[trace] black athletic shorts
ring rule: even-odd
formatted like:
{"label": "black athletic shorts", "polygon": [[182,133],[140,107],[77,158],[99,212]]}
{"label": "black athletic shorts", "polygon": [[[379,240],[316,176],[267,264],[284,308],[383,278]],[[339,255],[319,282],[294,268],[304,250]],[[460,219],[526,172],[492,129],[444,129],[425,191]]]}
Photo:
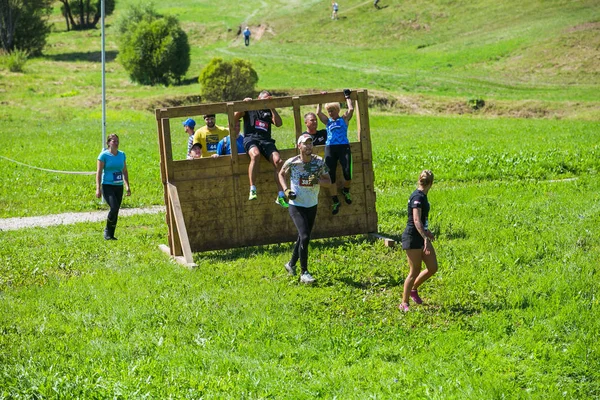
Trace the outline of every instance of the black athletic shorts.
{"label": "black athletic shorts", "polygon": [[275,145],[275,139],[265,139],[261,137],[257,136],[245,136],[243,142],[244,147],[247,154],[252,147],[257,147],[262,155],[268,160],[271,161],[271,157],[273,153],[278,152],[278,150]]}
{"label": "black athletic shorts", "polygon": [[401,238],[402,244],[402,250],[417,249],[424,249],[424,239],[419,233],[416,229],[406,229],[403,233]]}

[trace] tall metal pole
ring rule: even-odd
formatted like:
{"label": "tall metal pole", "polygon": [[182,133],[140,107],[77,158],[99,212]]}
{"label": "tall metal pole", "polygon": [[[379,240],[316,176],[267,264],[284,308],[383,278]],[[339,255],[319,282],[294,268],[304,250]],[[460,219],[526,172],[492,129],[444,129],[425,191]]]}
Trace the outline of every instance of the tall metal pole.
{"label": "tall metal pole", "polygon": [[105,6],[105,0],[101,0],[101,36],[102,48],[101,52],[102,74],[102,145],[101,149],[103,150],[105,148],[106,138],[106,93],[105,70]]}

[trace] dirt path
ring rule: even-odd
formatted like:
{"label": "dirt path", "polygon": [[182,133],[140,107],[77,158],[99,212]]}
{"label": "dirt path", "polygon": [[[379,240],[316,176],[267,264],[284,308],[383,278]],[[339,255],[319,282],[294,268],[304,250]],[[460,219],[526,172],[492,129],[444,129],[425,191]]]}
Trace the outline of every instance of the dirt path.
{"label": "dirt path", "polygon": [[[16,230],[20,229],[38,227],[44,227],[77,223],[82,222],[97,222],[106,220],[107,211],[97,211],[95,212],[69,213],[30,217],[21,217],[0,219],[0,231]],[[140,214],[154,214],[165,211],[165,206],[155,206],[147,208],[141,208],[121,209],[118,216],[123,217]]]}

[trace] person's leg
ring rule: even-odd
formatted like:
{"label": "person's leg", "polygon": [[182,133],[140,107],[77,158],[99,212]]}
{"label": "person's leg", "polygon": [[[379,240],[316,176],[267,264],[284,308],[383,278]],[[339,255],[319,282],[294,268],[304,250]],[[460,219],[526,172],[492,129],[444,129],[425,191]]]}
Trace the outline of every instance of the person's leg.
{"label": "person's leg", "polygon": [[[299,258],[299,254],[301,242],[300,236],[298,235],[292,254],[289,265],[295,266]],[[296,221],[298,219],[299,221],[302,217],[296,206],[290,205],[288,209],[291,218],[298,230],[298,225]]]}
{"label": "person's leg", "polygon": [[419,286],[432,276],[438,271],[438,265],[435,250],[431,244],[431,249],[430,254],[426,255],[427,254],[422,253],[422,259],[426,266],[426,269],[421,272],[416,279],[413,286],[412,290],[417,290]]}
{"label": "person's leg", "polygon": [[409,267],[409,273],[405,280],[404,284],[403,297],[402,301],[404,304],[408,304],[410,296],[410,293],[413,288],[416,278],[418,277],[421,270],[422,256],[423,254],[422,249],[410,249],[406,251]]}
{"label": "person's leg", "polygon": [[270,162],[272,163],[274,167],[275,181],[277,185],[278,189],[278,191],[282,191],[283,190],[278,176],[281,169],[283,165],[283,161],[281,160],[280,155],[278,151],[275,151],[271,153],[270,158]]}
{"label": "person's leg", "polygon": [[342,190],[342,193],[347,204],[351,204],[352,202],[350,193],[350,189],[352,177],[352,158],[351,149],[349,145],[345,146],[340,147],[339,161],[342,168],[344,179],[344,186]]}
{"label": "person's leg", "polygon": [[251,188],[253,187],[256,179],[256,175],[258,171],[259,163],[260,151],[256,146],[252,146],[248,151],[248,153],[250,160],[248,171],[249,183]]}
{"label": "person's leg", "polygon": [[104,198],[110,208],[107,218],[106,226],[105,231],[105,238],[114,239],[114,233],[116,228],[120,206],[122,201],[123,193],[123,186],[115,185],[102,185],[103,192]]}
{"label": "person's leg", "polygon": [[297,207],[290,204],[290,210],[292,207],[295,209],[290,211],[290,215],[298,231],[298,237],[297,241],[299,244],[298,249],[301,268],[302,273],[308,272],[307,264],[308,254],[308,246],[310,239],[310,226],[309,215],[315,214],[313,210],[302,207]]}

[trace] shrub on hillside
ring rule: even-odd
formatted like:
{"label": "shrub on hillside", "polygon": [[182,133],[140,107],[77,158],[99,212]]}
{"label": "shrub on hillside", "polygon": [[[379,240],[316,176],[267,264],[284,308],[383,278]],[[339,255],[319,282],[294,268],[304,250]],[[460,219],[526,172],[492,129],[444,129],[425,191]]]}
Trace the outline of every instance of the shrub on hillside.
{"label": "shrub on hillside", "polygon": [[119,60],[133,81],[147,85],[163,84],[167,85],[174,82],[179,82],[186,72],[190,64],[190,49],[186,33],[180,28],[178,20],[171,16],[162,16],[153,11],[150,6],[138,6],[129,10],[117,24],[117,29],[120,33]]}
{"label": "shrub on hillside", "polygon": [[15,50],[11,53],[8,53],[3,56],[4,62],[6,66],[10,72],[23,72],[25,63],[26,63],[28,58],[28,52],[20,50]]}
{"label": "shrub on hillside", "polygon": [[13,1],[5,0],[0,0],[0,46],[6,52],[10,53],[16,50],[20,50],[34,56],[41,54],[46,42],[46,38],[50,31],[51,25],[48,21],[48,16],[51,11],[51,1],[46,0]]}
{"label": "shrub on hillside", "polygon": [[230,101],[243,99],[245,97],[251,97],[255,90],[255,86],[258,81],[258,76],[256,72],[249,61],[235,58],[231,61],[225,61],[221,58],[213,58],[207,66],[201,71],[199,79],[202,86],[201,92],[204,100],[211,101]]}

